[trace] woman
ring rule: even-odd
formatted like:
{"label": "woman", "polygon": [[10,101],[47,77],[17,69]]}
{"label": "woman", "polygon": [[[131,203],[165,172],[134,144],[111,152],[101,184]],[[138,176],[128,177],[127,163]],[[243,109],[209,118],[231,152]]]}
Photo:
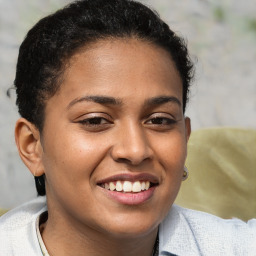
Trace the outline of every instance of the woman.
{"label": "woman", "polygon": [[210,215],[180,208],[173,205],[183,179],[187,179],[187,171],[184,166],[186,155],[186,148],[190,133],[190,119],[184,116],[191,80],[193,76],[193,67],[184,43],[156,14],[140,3],[127,0],[85,0],[76,2],[38,22],[28,33],[20,48],[15,83],[17,94],[17,103],[21,117],[17,122],[15,132],[16,141],[20,156],[30,171],[35,177],[38,194],[43,196],[8,213],[0,220],[1,255],[137,255],[246,255],[254,250],[253,239],[255,239],[255,221],[248,224],[236,220],[226,221]]}

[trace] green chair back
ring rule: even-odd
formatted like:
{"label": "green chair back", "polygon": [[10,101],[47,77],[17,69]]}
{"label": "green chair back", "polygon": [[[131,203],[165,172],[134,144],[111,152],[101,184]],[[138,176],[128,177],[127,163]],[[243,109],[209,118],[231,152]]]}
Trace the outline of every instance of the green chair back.
{"label": "green chair back", "polygon": [[1,216],[8,211],[0,208],[0,216]]}
{"label": "green chair back", "polygon": [[184,207],[207,212],[225,218],[231,218],[235,217],[245,220],[256,218],[256,130],[250,129],[222,128],[212,128],[199,130],[192,132],[188,146],[188,156],[186,164],[189,170],[189,176],[187,180],[182,183],[181,189],[175,203]]}

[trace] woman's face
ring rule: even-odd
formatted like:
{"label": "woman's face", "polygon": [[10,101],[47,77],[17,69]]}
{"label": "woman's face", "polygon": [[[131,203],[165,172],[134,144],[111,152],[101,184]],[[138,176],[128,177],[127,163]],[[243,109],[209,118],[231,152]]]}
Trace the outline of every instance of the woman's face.
{"label": "woman's face", "polygon": [[182,91],[182,82],[173,62],[166,51],[154,45],[134,39],[119,39],[101,41],[93,44],[90,48],[80,52],[71,58],[69,65],[64,75],[64,80],[58,93],[46,102],[45,120],[41,144],[43,149],[42,158],[42,164],[46,177],[46,185],[49,213],[67,223],[77,223],[82,227],[118,236],[141,235],[153,231],[164,218],[175,199],[181,183],[186,152],[186,146],[190,131],[189,119],[185,119],[183,114]]}

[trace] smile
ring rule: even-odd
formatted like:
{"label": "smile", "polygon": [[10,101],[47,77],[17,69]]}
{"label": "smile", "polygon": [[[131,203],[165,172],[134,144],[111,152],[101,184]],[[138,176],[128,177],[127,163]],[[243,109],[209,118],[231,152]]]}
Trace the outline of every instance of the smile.
{"label": "smile", "polygon": [[113,191],[129,193],[130,192],[137,193],[148,190],[153,184],[148,181],[133,181],[135,182],[127,181],[122,181],[118,180],[118,181],[111,182],[107,182],[103,184],[100,186],[108,190]]}

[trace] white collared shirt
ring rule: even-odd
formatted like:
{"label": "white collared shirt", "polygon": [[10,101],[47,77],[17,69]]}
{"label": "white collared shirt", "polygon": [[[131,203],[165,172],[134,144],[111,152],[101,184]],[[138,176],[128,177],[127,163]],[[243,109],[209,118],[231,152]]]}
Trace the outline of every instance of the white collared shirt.
{"label": "white collared shirt", "polygon": [[160,224],[159,233],[159,241],[160,255],[196,256],[200,255],[207,256],[256,256],[256,219],[252,219],[247,223],[237,219],[233,219],[225,220],[210,214],[183,208],[176,205],[173,205],[164,221]]}
{"label": "white collared shirt", "polygon": [[[246,223],[237,219],[225,220],[209,214],[186,209],[173,205],[165,219],[160,225],[159,230],[159,255],[196,256],[200,255],[207,256],[256,256],[256,218]],[[41,214],[47,210],[45,197],[38,197],[38,198],[10,211],[0,218],[0,256],[47,256],[47,251],[45,247],[39,231],[39,218]]]}

